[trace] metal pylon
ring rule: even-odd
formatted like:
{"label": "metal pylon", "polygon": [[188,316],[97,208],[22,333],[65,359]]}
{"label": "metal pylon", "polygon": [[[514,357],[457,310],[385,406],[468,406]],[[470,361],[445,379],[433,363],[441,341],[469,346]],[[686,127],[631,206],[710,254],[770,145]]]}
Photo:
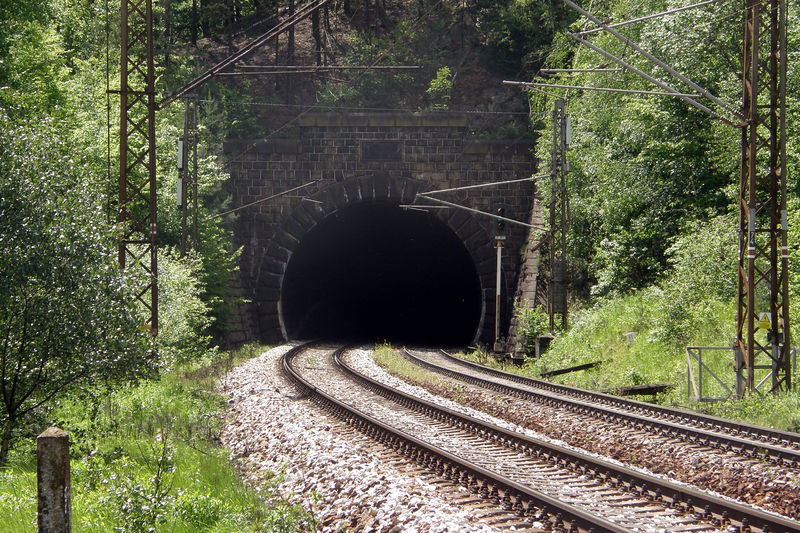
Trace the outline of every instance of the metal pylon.
{"label": "metal pylon", "polygon": [[123,0],[121,6],[121,60],[120,93],[121,105],[119,199],[118,223],[120,228],[119,261],[121,267],[139,270],[142,275],[134,277],[141,282],[136,289],[136,299],[146,308],[149,315],[146,326],[154,337],[158,331],[157,244],[156,203],[155,107],[152,14],[152,0]]}
{"label": "metal pylon", "polygon": [[180,185],[179,189],[182,196],[179,200],[181,211],[181,242],[180,247],[181,257],[185,256],[189,237],[187,233],[187,223],[189,203],[188,192],[191,185],[192,220],[191,239],[191,249],[199,250],[198,208],[197,156],[198,133],[197,128],[197,94],[191,94],[181,97],[184,101],[184,119],[183,148],[179,156],[183,159],[179,163],[179,175]]}
{"label": "metal pylon", "polygon": [[566,328],[567,320],[567,274],[566,241],[568,226],[568,210],[566,180],[567,169],[566,154],[568,139],[568,122],[565,110],[565,103],[563,99],[555,99],[552,116],[553,122],[553,129],[551,175],[550,227],[551,232],[549,257],[551,270],[551,276],[549,293],[549,328],[552,333],[555,325],[554,314],[561,314],[562,328]]}
{"label": "metal pylon", "polygon": [[743,112],[745,121],[742,130],[741,148],[737,336],[735,343],[737,379],[737,391],[740,397],[757,390],[761,384],[770,383],[772,392],[791,390],[791,379],[787,241],[785,119],[786,70],[786,0],[745,0],[743,72]]}

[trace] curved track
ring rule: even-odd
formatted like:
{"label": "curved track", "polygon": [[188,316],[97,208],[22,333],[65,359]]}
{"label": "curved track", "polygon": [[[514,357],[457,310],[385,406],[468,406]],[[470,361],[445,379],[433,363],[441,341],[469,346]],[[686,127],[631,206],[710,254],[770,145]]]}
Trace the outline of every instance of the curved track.
{"label": "curved track", "polygon": [[[800,525],[789,520],[730,502],[684,486],[672,483],[513,432],[415,398],[385,386],[352,370],[342,361],[341,350],[323,364],[317,361],[299,372],[291,363],[305,348],[300,347],[287,354],[284,365],[286,372],[317,402],[324,405],[377,439],[444,475],[465,485],[538,522],[544,527],[568,531],[715,531],[728,526],[746,531],[800,531]],[[372,393],[352,387],[352,382],[342,382],[342,371]],[[410,415],[404,410],[413,410],[416,414]]]}
{"label": "curved track", "polygon": [[531,401],[617,422],[640,429],[645,428],[658,434],[665,435],[692,443],[734,452],[746,457],[769,461],[783,467],[800,468],[800,435],[744,424],[696,413],[664,407],[551,383],[489,368],[457,358],[443,351],[437,356],[414,354],[405,349],[406,356],[414,362],[428,369],[480,387]]}

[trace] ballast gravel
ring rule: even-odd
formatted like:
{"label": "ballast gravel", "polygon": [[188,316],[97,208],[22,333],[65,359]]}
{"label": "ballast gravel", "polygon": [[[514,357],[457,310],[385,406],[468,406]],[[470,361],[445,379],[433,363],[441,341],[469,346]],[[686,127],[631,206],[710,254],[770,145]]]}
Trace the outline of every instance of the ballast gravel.
{"label": "ballast gravel", "polygon": [[489,533],[498,530],[471,522],[469,510],[456,507],[438,496],[436,487],[417,478],[405,475],[390,464],[377,458],[375,446],[326,414],[308,400],[300,396],[281,374],[280,359],[292,346],[281,346],[270,350],[234,369],[221,380],[219,390],[230,399],[221,441],[240,462],[240,472],[246,482],[267,496],[277,495],[312,512],[320,524],[319,530],[325,532],[351,531],[400,532],[453,532],[472,531]]}
{"label": "ballast gravel", "polygon": [[[800,514],[800,479],[797,469],[786,468],[752,459],[745,459],[733,452],[726,452],[693,445],[672,438],[655,436],[646,431],[632,431],[617,424],[551,407],[519,401],[498,393],[489,393],[480,387],[459,383],[458,395],[461,402],[523,425],[532,437],[537,434],[563,438],[572,447],[585,453],[618,460],[626,466],[679,483],[691,485],[711,493],[796,520]],[[371,358],[357,357],[356,352],[350,352],[353,357],[352,364],[359,363],[361,371],[377,380],[382,373]],[[452,396],[452,391],[445,387],[430,387],[435,395]],[[441,378],[446,382],[458,383],[450,378]]]}

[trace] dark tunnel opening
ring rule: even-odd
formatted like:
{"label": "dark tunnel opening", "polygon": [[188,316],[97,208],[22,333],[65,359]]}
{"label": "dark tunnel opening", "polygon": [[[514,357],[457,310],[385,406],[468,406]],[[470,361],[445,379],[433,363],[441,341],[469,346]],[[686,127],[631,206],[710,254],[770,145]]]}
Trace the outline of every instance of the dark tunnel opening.
{"label": "dark tunnel opening", "polygon": [[320,338],[364,342],[381,341],[421,345],[468,345],[475,337],[481,316],[481,298],[480,281],[470,254],[457,236],[440,220],[430,213],[404,209],[388,202],[359,205],[343,209],[324,219],[303,238],[287,265],[282,286],[280,307],[286,333],[290,339]]}

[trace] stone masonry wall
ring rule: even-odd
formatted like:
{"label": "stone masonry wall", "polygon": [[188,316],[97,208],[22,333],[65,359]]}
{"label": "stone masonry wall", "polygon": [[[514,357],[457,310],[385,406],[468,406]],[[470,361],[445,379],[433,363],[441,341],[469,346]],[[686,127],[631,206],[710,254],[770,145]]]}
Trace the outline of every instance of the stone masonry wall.
{"label": "stone masonry wall", "polygon": [[[468,136],[468,116],[444,114],[315,114],[299,118],[300,134],[297,139],[231,140],[224,147],[232,178],[226,186],[235,207],[243,206],[314,181],[313,185],[240,210],[232,226],[235,247],[243,247],[240,266],[239,295],[250,302],[240,306],[235,328],[229,333],[231,345],[251,340],[274,342],[283,338],[278,302],[283,273],[294,249],[307,231],[338,209],[364,201],[387,200],[398,203],[412,203],[417,192],[531,177],[535,170],[531,141],[477,141]],[[494,307],[494,254],[491,219],[448,208],[436,212],[464,242],[476,264],[487,303],[481,340],[488,342],[493,335]],[[445,194],[440,198],[487,212],[497,202],[508,204],[507,216],[517,220],[530,221],[534,192],[532,181]],[[503,324],[507,332],[520,264],[520,251],[528,237],[525,227],[509,225],[504,264],[504,297]]]}

